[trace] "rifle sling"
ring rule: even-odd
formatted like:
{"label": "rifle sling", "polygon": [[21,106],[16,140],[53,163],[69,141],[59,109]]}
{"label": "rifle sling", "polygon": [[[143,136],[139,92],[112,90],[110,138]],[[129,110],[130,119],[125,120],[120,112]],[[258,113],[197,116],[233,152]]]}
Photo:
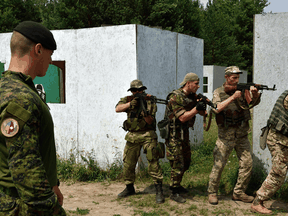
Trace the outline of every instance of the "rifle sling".
{"label": "rifle sling", "polygon": [[255,100],[254,104],[253,102],[251,106],[247,105],[249,106],[247,107],[242,106],[239,100],[239,98],[237,98],[237,102],[240,107],[244,110],[248,110],[254,107],[255,105],[256,107],[256,105],[259,101],[261,97],[262,93],[260,93],[259,98],[258,96],[257,100]]}

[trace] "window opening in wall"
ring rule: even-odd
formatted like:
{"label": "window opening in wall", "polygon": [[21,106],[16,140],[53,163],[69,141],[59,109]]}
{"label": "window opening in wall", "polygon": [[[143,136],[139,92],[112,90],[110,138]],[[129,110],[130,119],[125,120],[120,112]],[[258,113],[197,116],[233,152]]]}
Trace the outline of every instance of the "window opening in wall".
{"label": "window opening in wall", "polygon": [[43,77],[36,77],[33,81],[35,85],[37,84],[41,84],[43,85],[46,96],[46,102],[49,103],[64,103],[66,102],[65,97],[65,61],[54,61],[50,64],[45,76]]}
{"label": "window opening in wall", "polygon": [[3,71],[4,73],[4,63],[0,62],[0,79],[2,76]]}
{"label": "window opening in wall", "polygon": [[203,87],[203,93],[208,93],[208,86],[206,85],[204,86]]}
{"label": "window opening in wall", "polygon": [[208,77],[203,77],[203,93],[208,93]]}

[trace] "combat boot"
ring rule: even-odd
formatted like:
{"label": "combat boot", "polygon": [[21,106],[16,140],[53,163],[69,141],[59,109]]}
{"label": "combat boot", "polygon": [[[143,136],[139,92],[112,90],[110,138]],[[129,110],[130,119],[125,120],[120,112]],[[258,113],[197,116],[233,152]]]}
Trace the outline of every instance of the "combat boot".
{"label": "combat boot", "polygon": [[135,191],[134,184],[129,184],[127,185],[126,186],[126,187],[122,192],[118,194],[118,198],[122,198],[130,196],[135,194]]}
{"label": "combat boot", "polygon": [[[177,188],[179,189],[179,194],[185,194],[189,192],[189,191],[182,186],[181,185]],[[173,190],[173,187],[171,186],[168,188],[171,190]]]}
{"label": "combat boot", "polygon": [[251,206],[251,211],[256,213],[265,214],[271,214],[272,212],[273,211],[269,210],[265,207],[264,208],[263,201],[261,201],[258,197],[257,195],[253,202]]}
{"label": "combat boot", "polygon": [[217,194],[215,193],[211,194],[209,194],[208,197],[208,202],[213,205],[217,205],[218,203],[218,201]]}
{"label": "combat boot", "polygon": [[232,200],[237,201],[241,201],[247,203],[252,203],[254,199],[254,197],[252,196],[246,195],[248,194],[243,193],[239,195],[237,195],[233,193],[232,198]]}
{"label": "combat boot", "polygon": [[179,192],[179,187],[175,187],[175,189],[173,186],[172,190],[172,194],[170,195],[170,199],[175,201],[179,203],[185,203],[186,201],[186,199],[181,196]]}
{"label": "combat boot", "polygon": [[164,194],[163,196],[162,182],[158,182],[154,184],[156,189],[156,203],[159,204],[164,203],[165,201]]}

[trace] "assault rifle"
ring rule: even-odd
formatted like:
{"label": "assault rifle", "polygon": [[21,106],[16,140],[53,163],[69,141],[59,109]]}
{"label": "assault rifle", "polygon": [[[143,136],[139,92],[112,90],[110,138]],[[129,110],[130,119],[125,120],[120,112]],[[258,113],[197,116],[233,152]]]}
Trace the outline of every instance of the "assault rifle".
{"label": "assault rifle", "polygon": [[253,86],[257,88],[259,90],[270,90],[274,91],[277,90],[276,87],[275,83],[273,87],[274,88],[270,88],[266,85],[251,83],[238,83],[237,86],[237,90],[238,90],[242,91],[246,89],[249,90],[250,90],[250,87]]}
{"label": "assault rifle", "polygon": [[197,99],[202,99],[202,101],[206,103],[208,105],[215,109],[216,109],[216,108],[212,102],[205,96],[200,93],[197,95]]}
{"label": "assault rifle", "polygon": [[137,98],[138,103],[139,101],[140,109],[141,109],[140,112],[143,111],[145,117],[146,116],[148,115],[147,110],[147,105],[146,100],[150,100],[153,103],[167,104],[168,102],[167,100],[161,99],[158,98],[149,94],[143,93],[136,93],[135,95],[131,96],[128,97],[128,101],[130,101],[134,99],[135,98]]}
{"label": "assault rifle", "polygon": [[238,83],[237,85],[237,89],[235,90],[239,90],[242,91],[243,94],[245,94],[245,97],[248,104],[250,104],[252,100],[250,96],[250,92],[249,91],[251,86],[253,86],[257,88],[259,90],[270,90],[274,91],[277,90],[276,87],[275,83],[273,87],[274,88],[270,88],[266,85],[251,83]]}

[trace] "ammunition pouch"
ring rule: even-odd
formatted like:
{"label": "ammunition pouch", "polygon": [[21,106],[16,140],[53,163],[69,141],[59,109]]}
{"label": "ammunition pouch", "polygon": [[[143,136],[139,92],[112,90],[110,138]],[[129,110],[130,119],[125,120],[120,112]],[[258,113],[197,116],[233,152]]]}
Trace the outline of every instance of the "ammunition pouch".
{"label": "ammunition pouch", "polygon": [[160,134],[161,138],[166,139],[170,138],[169,137],[170,124],[170,120],[169,118],[165,118],[159,122],[158,123],[157,125],[160,132]]}
{"label": "ammunition pouch", "polygon": [[217,125],[226,126],[240,125],[245,119],[243,110],[240,111],[240,112],[236,110],[233,112],[230,109],[225,112],[221,112],[218,114],[216,114],[216,121]]}
{"label": "ammunition pouch", "polygon": [[[271,128],[276,131],[287,137],[288,137],[288,128],[285,123],[281,120],[278,120],[276,124],[277,125],[269,124],[270,127]],[[267,122],[269,123],[269,121]]]}
{"label": "ammunition pouch", "polygon": [[127,121],[126,119],[123,123],[123,127],[122,127],[125,131],[129,131],[129,126]]}
{"label": "ammunition pouch", "polygon": [[225,117],[223,112],[218,113],[220,114],[216,114],[216,121],[217,125],[224,125],[225,123]]}

